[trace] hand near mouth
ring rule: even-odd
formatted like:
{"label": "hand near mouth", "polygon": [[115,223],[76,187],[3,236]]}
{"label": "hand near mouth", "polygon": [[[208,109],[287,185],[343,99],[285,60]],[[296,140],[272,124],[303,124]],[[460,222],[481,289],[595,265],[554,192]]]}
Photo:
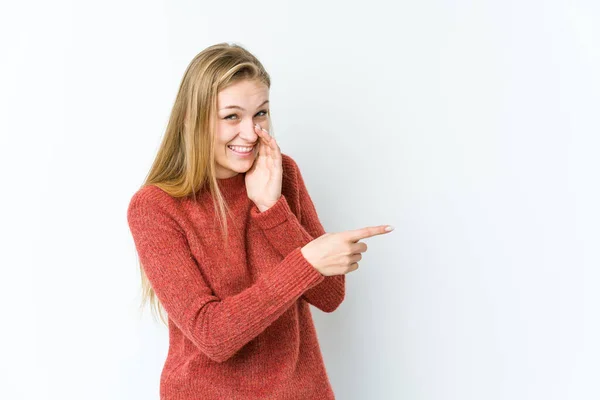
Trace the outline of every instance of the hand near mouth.
{"label": "hand near mouth", "polygon": [[245,177],[246,190],[249,198],[254,202],[259,210],[263,212],[270,208],[277,202],[281,195],[282,181],[282,158],[280,149],[274,138],[264,129],[259,124],[255,124],[255,130],[259,137],[258,149],[258,154],[251,168],[246,172]]}

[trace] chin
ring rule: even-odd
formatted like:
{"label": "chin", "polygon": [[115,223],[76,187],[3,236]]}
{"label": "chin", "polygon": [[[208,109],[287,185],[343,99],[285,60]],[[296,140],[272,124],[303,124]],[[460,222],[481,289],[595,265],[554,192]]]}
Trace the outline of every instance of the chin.
{"label": "chin", "polygon": [[227,169],[234,172],[239,173],[244,173],[250,170],[253,164],[254,163],[248,163],[244,165],[246,163],[241,162],[239,163],[234,163],[227,165]]}
{"label": "chin", "polygon": [[215,162],[220,165],[222,170],[227,170],[233,173],[245,173],[251,169],[256,159],[255,154],[246,158],[238,159],[233,159],[226,157],[223,159],[219,159]]}

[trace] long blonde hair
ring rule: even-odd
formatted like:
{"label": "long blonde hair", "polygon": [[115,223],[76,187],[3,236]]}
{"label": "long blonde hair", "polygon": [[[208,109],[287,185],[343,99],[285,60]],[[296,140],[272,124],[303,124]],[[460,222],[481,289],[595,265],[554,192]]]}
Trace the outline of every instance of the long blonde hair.
{"label": "long blonde hair", "polygon": [[[225,213],[230,211],[219,189],[216,178],[214,147],[216,128],[217,96],[220,91],[241,80],[255,80],[264,84],[270,89],[271,84],[269,75],[256,57],[238,44],[220,43],[208,47],[196,55],[189,64],[182,79],[169,119],[165,134],[150,170],[142,186],[153,185],[157,186],[172,196],[178,198],[192,196],[196,201],[196,192],[208,186],[223,233],[224,240],[227,245],[227,219]],[[141,310],[149,300],[153,315],[157,316],[168,326],[164,315],[165,311],[155,293],[146,275],[142,264],[139,259],[142,291]],[[270,123],[270,135],[274,133]]]}

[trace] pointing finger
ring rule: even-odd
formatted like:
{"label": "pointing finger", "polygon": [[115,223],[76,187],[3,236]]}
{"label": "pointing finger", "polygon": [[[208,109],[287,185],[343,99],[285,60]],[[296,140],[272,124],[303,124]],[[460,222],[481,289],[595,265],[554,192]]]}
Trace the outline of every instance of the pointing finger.
{"label": "pointing finger", "polygon": [[345,235],[346,239],[352,242],[356,242],[362,239],[368,238],[374,236],[388,233],[394,229],[394,227],[390,225],[380,225],[378,226],[374,226],[353,230],[343,232]]}

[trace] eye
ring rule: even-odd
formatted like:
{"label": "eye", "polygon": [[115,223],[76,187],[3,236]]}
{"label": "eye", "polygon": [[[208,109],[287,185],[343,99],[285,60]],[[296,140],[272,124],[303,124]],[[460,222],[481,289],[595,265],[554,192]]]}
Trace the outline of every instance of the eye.
{"label": "eye", "polygon": [[[261,110],[256,114],[257,116],[262,113],[265,113],[262,115],[259,116],[265,116],[268,112],[268,110]],[[232,114],[227,116],[223,119],[228,120],[233,120],[229,117],[237,117],[237,114]]]}

